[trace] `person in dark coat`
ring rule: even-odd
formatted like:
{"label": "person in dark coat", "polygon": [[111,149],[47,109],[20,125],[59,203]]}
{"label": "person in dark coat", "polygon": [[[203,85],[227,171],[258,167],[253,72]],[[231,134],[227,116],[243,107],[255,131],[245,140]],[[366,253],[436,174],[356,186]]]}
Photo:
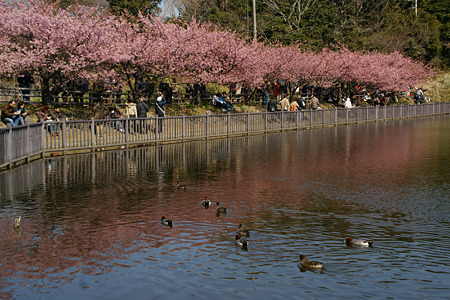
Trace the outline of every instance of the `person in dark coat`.
{"label": "person in dark coat", "polygon": [[18,77],[18,84],[20,89],[21,87],[22,97],[23,101],[30,101],[30,92],[31,86],[34,82],[34,78],[32,76],[28,71],[23,71],[25,72],[21,72]]}
{"label": "person in dark coat", "polygon": [[273,112],[277,111],[277,104],[275,100],[273,99],[271,99],[268,103],[267,109],[269,112]]}
{"label": "person in dark coat", "polygon": [[137,113],[137,117],[140,118],[146,118],[147,116],[147,112],[149,111],[149,107],[147,103],[145,102],[143,97],[141,97],[140,99],[139,97],[139,101],[136,105]]}
{"label": "person in dark coat", "polygon": [[[147,118],[147,112],[149,111],[149,107],[147,103],[145,102],[143,97],[141,97],[140,96],[139,101],[136,105],[137,115],[138,118]],[[147,132],[146,120],[139,120],[137,125],[138,127],[138,132],[142,134]]]}

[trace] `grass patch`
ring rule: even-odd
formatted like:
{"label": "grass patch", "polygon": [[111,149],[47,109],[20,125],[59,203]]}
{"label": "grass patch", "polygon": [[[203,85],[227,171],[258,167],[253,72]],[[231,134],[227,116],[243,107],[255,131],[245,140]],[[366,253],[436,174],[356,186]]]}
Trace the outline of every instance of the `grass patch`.
{"label": "grass patch", "polygon": [[426,90],[425,94],[431,97],[433,102],[450,102],[450,72],[446,72],[434,78],[425,84],[424,87]]}

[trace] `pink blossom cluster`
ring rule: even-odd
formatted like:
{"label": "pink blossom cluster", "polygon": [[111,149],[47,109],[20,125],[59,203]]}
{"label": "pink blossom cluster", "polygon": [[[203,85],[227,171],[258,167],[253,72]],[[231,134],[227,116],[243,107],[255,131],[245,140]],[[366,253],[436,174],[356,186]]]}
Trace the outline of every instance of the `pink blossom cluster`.
{"label": "pink blossom cluster", "polygon": [[177,78],[187,82],[214,82],[223,84],[236,83],[257,86],[267,81],[280,80],[303,83],[312,82],[324,86],[330,86],[344,82],[354,82],[371,85],[383,90],[400,91],[419,83],[434,75],[434,70],[397,52],[388,54],[351,51],[342,45],[336,50],[327,49],[317,52],[302,49],[300,44],[285,46],[278,44],[265,44],[248,40],[236,33],[217,29],[212,25],[193,21],[189,23],[164,23],[160,18],[139,16],[133,20],[128,16],[116,16],[92,7],[77,6],[61,9],[57,3],[37,0],[19,1],[0,0],[0,76],[13,76],[24,70],[30,71],[45,81],[57,75],[69,78],[96,78],[113,77],[131,84],[148,75],[166,78]]}

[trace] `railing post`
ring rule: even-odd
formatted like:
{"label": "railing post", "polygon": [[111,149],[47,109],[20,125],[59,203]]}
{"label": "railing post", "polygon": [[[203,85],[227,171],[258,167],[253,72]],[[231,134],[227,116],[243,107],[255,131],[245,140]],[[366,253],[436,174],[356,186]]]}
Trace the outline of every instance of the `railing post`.
{"label": "railing post", "polygon": [[230,115],[228,112],[227,117],[227,137],[230,137]]}
{"label": "railing post", "polygon": [[334,121],[336,127],[337,123],[337,114],[338,110],[336,106],[335,108],[334,116],[335,118],[334,119],[335,123]]}
{"label": "railing post", "polygon": [[325,125],[325,110],[322,110],[322,127],[326,126]]}
{"label": "railing post", "polygon": [[387,106],[384,106],[384,121],[388,120],[387,119],[387,109],[386,111]]}
{"label": "railing post", "polygon": [[130,119],[128,116],[125,120],[125,144],[128,149],[129,139],[129,133],[130,125],[129,121],[130,123]]}
{"label": "railing post", "polygon": [[157,114],[155,117],[155,140],[157,144],[159,140],[159,117]]}
{"label": "railing post", "polygon": [[6,162],[8,163],[8,167],[12,162],[12,149],[13,151],[12,142],[12,127],[8,127],[7,143],[6,148]]}
{"label": "railing post", "polygon": [[366,106],[366,123],[368,123],[369,119],[369,106]]}
{"label": "railing post", "polygon": [[310,109],[310,129],[312,129],[312,118],[313,112],[312,114],[312,109]]}
{"label": "railing post", "polygon": [[267,134],[268,128],[268,113],[266,110],[265,115],[265,131]]}
{"label": "railing post", "polygon": [[284,131],[284,111],[282,108],[281,113],[281,131]]}
{"label": "railing post", "polygon": [[95,151],[96,142],[95,140],[95,136],[96,128],[95,127],[96,125],[93,117],[91,117],[91,124],[90,122],[91,130],[91,143],[92,151]]}
{"label": "railing post", "polygon": [[65,154],[67,147],[67,126],[66,121],[64,118],[62,125],[62,139],[63,147],[63,151]]}
{"label": "railing post", "polygon": [[349,124],[349,110],[350,109],[346,108],[346,124]]}
{"label": "railing post", "polygon": [[247,135],[249,135],[250,131],[250,114],[248,110],[247,112],[247,116],[246,114],[247,118],[247,126],[246,131],[247,129]]}
{"label": "railing post", "polygon": [[27,124],[26,131],[26,135],[25,146],[26,156],[25,160],[28,164],[29,160],[30,156],[31,156],[30,143],[31,136],[30,131],[30,126],[31,125]]}
{"label": "railing post", "polygon": [[185,127],[186,121],[185,123],[186,118],[184,114],[182,116],[182,140],[184,143],[185,139],[185,133],[186,131]]}
{"label": "railing post", "polygon": [[205,129],[206,135],[206,139],[210,138],[209,137],[209,132],[210,120],[209,115],[210,114],[206,113],[206,123],[205,121],[206,125],[205,123],[206,128]]}
{"label": "railing post", "polygon": [[45,148],[45,137],[46,139],[45,130],[45,125],[44,121],[42,121],[41,130],[41,143],[42,155],[43,158],[44,154],[44,153],[46,149]]}

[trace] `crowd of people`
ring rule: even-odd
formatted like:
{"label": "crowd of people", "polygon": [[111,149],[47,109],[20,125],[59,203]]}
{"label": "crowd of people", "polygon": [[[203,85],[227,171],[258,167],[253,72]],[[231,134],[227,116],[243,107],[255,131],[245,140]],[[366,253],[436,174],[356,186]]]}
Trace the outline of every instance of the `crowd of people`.
{"label": "crowd of people", "polygon": [[[153,77],[144,77],[137,82],[135,91],[125,91],[124,83],[113,78],[91,81],[83,78],[75,79],[69,79],[57,76],[53,79],[51,92],[55,103],[61,100],[65,102],[84,103],[87,97],[91,103],[106,101],[110,104],[121,104],[131,98],[142,97],[147,100],[153,99],[160,91],[164,96],[166,105],[171,105],[174,99],[183,100],[193,105],[198,105],[203,102],[208,101],[212,98],[212,103],[215,107],[224,111],[233,111],[233,101],[261,101],[264,106],[268,106],[270,98],[275,98],[278,104],[287,95],[291,95],[290,100],[296,100],[301,110],[299,97],[304,101],[312,104],[311,109],[316,109],[321,105],[315,102],[314,97],[333,104],[337,107],[349,107],[346,98],[350,98],[351,105],[357,107],[359,103],[364,102],[374,106],[381,106],[388,105],[397,99],[395,94],[371,89],[364,86],[352,83],[326,88],[307,83],[300,85],[279,80],[271,82],[266,82],[261,87],[254,88],[237,83],[229,86],[227,93],[215,93],[211,95],[204,83],[182,83],[173,78],[169,81],[157,82]],[[30,90],[34,82],[33,76],[28,72],[21,72],[17,79],[18,85],[22,93],[22,98],[24,102],[30,101]],[[420,88],[413,88],[408,95],[413,98],[416,104],[427,102],[428,98]]]}
{"label": "crowd of people", "polygon": [[[269,112],[282,111],[295,111],[307,109],[322,109],[320,100],[333,104],[337,107],[350,108],[366,103],[375,106],[386,106],[393,102],[397,102],[397,96],[393,93],[386,94],[378,90],[370,92],[363,87],[357,85],[348,88],[345,84],[342,88],[324,88],[309,84],[304,84],[300,86],[293,86],[280,80],[271,83],[267,82],[261,88],[253,89],[237,84],[229,89],[229,93],[216,93],[211,98],[204,84],[183,84],[185,101],[189,101],[190,104],[197,105],[204,99],[211,99],[213,107],[224,112],[234,111],[233,102],[252,98],[259,99]],[[106,119],[119,120],[111,126],[124,133],[123,122],[118,122],[123,118],[145,118],[150,108],[147,100],[154,97],[155,115],[163,118],[166,114],[164,106],[172,104],[173,95],[177,93],[180,86],[176,80],[172,80],[171,84],[163,82],[158,84],[157,95],[153,97],[156,85],[148,78],[138,83],[137,87],[140,97],[136,104],[129,96],[123,113],[118,105],[122,102],[119,95],[114,103],[108,102],[102,96],[105,90],[105,82],[93,82],[91,88],[88,80],[80,79],[76,81],[70,81],[65,85],[73,87],[74,91],[61,90],[63,94],[72,95],[73,101],[81,103],[85,93],[90,91],[94,94],[93,110],[95,119]],[[23,72],[18,79],[18,83],[22,90],[22,101],[17,102],[12,100],[1,108],[1,120],[6,126],[11,127],[27,124],[30,118],[25,109],[25,102],[30,100],[29,90],[34,81],[32,76],[27,72]],[[48,106],[43,106],[37,114],[38,122],[51,122],[68,120],[61,112],[59,105],[55,105],[52,111]],[[429,99],[424,95],[424,90],[415,88],[414,92],[409,92],[416,104],[421,104]],[[113,80],[107,84],[113,86],[116,91],[122,92],[122,86]],[[58,126],[48,126],[50,134],[58,135]],[[143,132],[138,122],[133,121],[131,127],[136,131]],[[162,131],[162,120],[160,119],[157,124],[158,130]]]}

